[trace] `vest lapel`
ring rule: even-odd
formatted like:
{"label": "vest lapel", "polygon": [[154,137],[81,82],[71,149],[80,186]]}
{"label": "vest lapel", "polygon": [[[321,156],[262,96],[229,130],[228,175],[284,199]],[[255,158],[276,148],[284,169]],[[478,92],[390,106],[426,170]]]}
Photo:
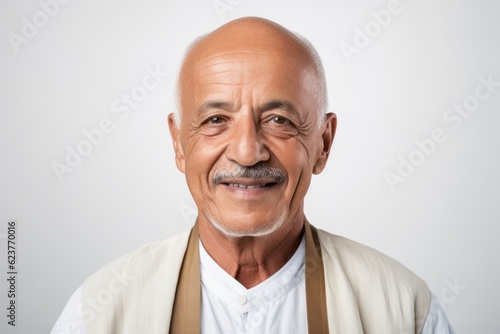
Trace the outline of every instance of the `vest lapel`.
{"label": "vest lapel", "polygon": [[201,292],[200,269],[199,246],[198,224],[196,223],[193,228],[189,239],[187,249],[183,261],[179,276],[171,319],[170,332],[176,334],[180,333],[199,334],[201,326]]}
{"label": "vest lapel", "polygon": [[308,330],[309,333],[328,333],[328,320],[326,303],[325,280],[321,249],[317,232],[315,227],[311,226],[306,219],[305,226],[306,245],[305,266],[305,275],[307,308]]}

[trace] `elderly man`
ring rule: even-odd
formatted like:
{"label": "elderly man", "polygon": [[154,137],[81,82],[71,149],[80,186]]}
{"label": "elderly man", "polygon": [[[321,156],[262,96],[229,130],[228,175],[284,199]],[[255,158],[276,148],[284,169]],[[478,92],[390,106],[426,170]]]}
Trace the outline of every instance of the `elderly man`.
{"label": "elderly man", "polygon": [[453,333],[439,304],[423,281],[399,263],[370,248],[314,228],[304,217],[304,200],[312,175],[320,173],[325,167],[335,133],[336,116],[325,111],[327,103],[325,77],[319,57],[309,43],[273,22],[258,18],[244,18],[230,22],[195,42],[184,59],[178,80],[179,114],[171,114],[168,119],[174,145],[177,167],[186,177],[187,183],[198,209],[197,221],[192,230],[146,246],[109,264],[86,280],[73,296],[52,332],[121,333],[392,333]]}

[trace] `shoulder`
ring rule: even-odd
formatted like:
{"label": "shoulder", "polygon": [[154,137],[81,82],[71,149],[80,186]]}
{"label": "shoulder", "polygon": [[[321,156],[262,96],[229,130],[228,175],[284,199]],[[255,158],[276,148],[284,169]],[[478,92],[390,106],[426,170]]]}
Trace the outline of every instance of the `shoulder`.
{"label": "shoulder", "polygon": [[156,267],[161,263],[168,262],[174,265],[178,262],[180,266],[186,248],[190,229],[179,234],[168,237],[160,241],[157,241],[146,244],[134,251],[118,258],[105,265],[86,280],[85,285],[93,281],[101,279],[107,276],[116,276],[117,271],[127,276],[141,275],[143,271],[148,271]]}
{"label": "shoulder", "polygon": [[87,332],[96,333],[102,333],[102,328],[113,328],[115,333],[134,333],[136,328],[155,328],[159,325],[163,331],[165,325],[158,316],[153,319],[142,319],[140,314],[158,314],[169,315],[172,308],[178,277],[189,238],[190,230],[180,234],[169,237],[161,241],[149,243],[136,250],[109,263],[85,280],[82,289],[80,308],[80,312],[84,320]]}
{"label": "shoulder", "polygon": [[423,280],[399,262],[384,254],[372,248],[348,239],[318,229],[318,236],[320,241],[327,289],[330,293],[326,300],[331,304],[337,303],[337,299],[342,299],[336,307],[351,305],[359,314],[364,327],[375,323],[377,328],[384,328],[385,332],[396,332],[401,333],[414,332],[420,332],[427,316],[431,297],[429,288]]}
{"label": "shoulder", "polygon": [[381,275],[387,278],[392,277],[397,277],[401,280],[407,280],[415,283],[419,285],[424,284],[426,288],[426,283],[402,264],[390,257],[377,250],[370,247],[346,238],[326,232],[322,230],[318,230],[318,234],[322,247],[322,251],[326,252],[327,257],[332,259],[335,258],[338,264],[342,265],[347,274],[351,275],[364,273],[379,276]]}

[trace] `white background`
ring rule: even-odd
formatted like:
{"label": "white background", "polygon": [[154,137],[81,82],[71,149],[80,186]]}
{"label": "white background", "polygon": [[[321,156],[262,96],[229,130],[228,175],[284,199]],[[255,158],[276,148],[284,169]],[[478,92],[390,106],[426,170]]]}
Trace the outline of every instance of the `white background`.
{"label": "white background", "polygon": [[[473,96],[480,76],[500,81],[499,6],[497,1],[400,1],[400,12],[363,48],[348,61],[340,47],[343,42],[353,45],[357,27],[362,30],[374,20],[372,12],[388,8],[388,1],[223,0],[177,1],[89,1],[75,0],[59,5],[58,11],[44,23],[40,2],[3,0],[0,5],[0,95],[0,183],[1,333],[48,333],[73,291],[92,273],[111,260],[148,242],[185,230],[193,218],[193,204],[182,174],[176,168],[166,117],[174,109],[174,79],[183,52],[192,39],[236,17],[253,15],[269,18],[311,39],[323,59],[328,81],[330,109],[338,115],[338,129],[330,161],[325,171],[314,179],[306,199],[306,214],[314,225],[374,247],[402,262],[424,279],[443,304],[457,333],[499,333],[498,310],[500,272],[498,259],[499,249],[499,126],[500,86],[456,129],[442,119],[447,110]],[[17,266],[18,272],[17,327],[7,326],[6,237],[8,219],[18,220]],[[109,118],[114,128],[82,161],[59,181],[52,167],[53,162],[65,163],[68,146],[74,149],[85,138],[81,131],[95,129],[102,119]],[[418,147],[414,141],[428,139],[435,128],[442,128],[447,138],[392,191],[384,177],[387,171],[397,172],[401,156],[407,159]],[[170,73],[124,120],[110,106],[122,94],[130,94],[143,81],[148,67]],[[23,17],[32,22],[34,15],[41,23],[37,33],[16,48],[8,38],[14,34],[22,37]],[[219,14],[213,4],[231,3],[225,12]]]}

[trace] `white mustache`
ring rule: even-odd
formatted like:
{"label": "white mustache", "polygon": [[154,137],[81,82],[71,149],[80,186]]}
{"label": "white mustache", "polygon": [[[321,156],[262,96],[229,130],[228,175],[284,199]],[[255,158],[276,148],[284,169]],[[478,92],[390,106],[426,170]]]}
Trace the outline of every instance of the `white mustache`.
{"label": "white mustache", "polygon": [[269,167],[262,164],[257,164],[250,167],[246,167],[240,166],[234,169],[230,169],[218,171],[213,175],[212,180],[213,184],[218,184],[223,183],[227,180],[238,178],[263,179],[271,179],[278,183],[284,183],[286,180],[286,175],[284,171],[278,168]]}

